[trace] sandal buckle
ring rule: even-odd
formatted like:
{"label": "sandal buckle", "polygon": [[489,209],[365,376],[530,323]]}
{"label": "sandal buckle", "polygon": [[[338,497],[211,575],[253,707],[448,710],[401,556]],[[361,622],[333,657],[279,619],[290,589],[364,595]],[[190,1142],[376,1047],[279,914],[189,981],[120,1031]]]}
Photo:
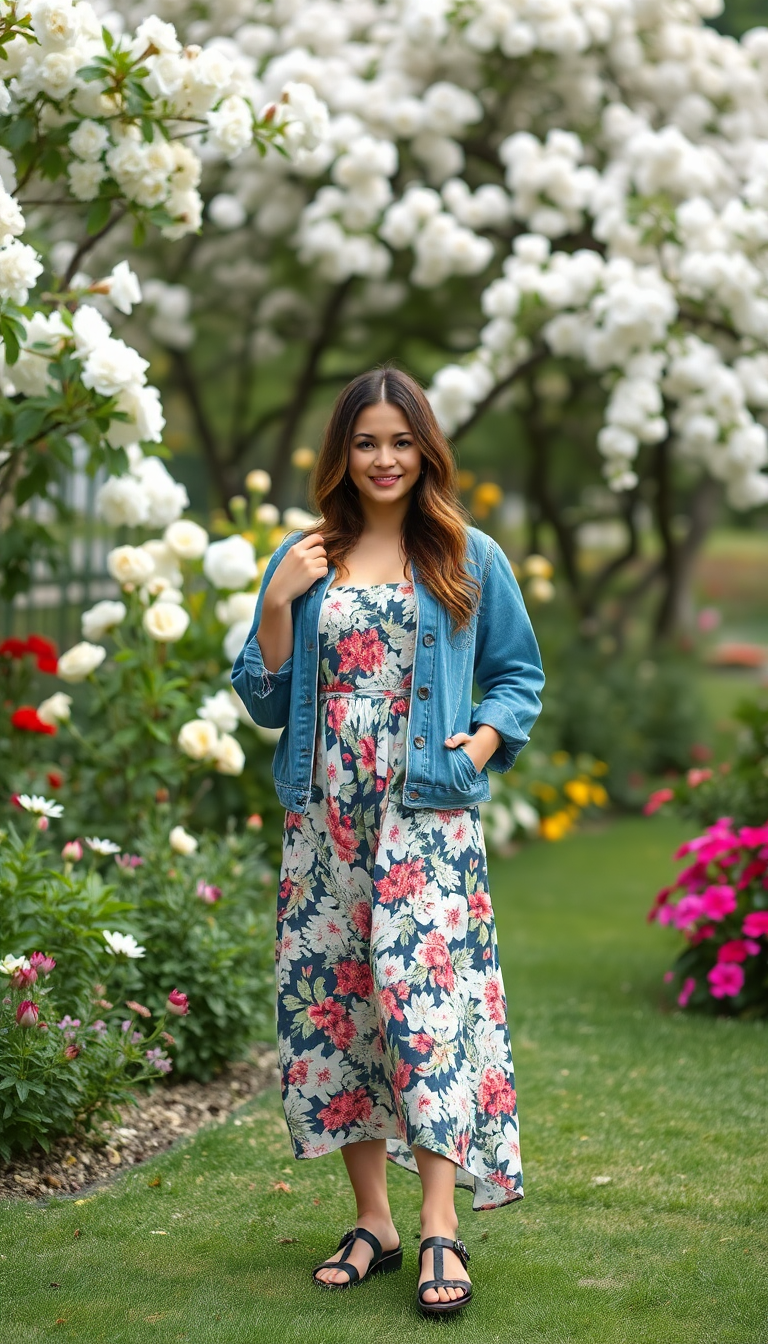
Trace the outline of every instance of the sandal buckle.
{"label": "sandal buckle", "polygon": [[466,1265],[470,1258],[470,1254],[464,1243],[457,1237],[454,1242],[454,1247],[456,1251],[466,1267]]}

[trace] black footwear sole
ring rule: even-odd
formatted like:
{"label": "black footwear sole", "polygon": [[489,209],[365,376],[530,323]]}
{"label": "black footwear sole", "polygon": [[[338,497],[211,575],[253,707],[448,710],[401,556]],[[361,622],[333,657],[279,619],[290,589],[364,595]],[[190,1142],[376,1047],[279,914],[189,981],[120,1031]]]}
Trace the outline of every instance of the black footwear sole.
{"label": "black footwear sole", "polygon": [[431,1303],[423,1302],[420,1297],[417,1304],[424,1315],[435,1316],[441,1316],[455,1313],[468,1304],[472,1297],[471,1290],[461,1298],[453,1301],[443,1303],[439,1302],[435,1303]]}
{"label": "black footwear sole", "polygon": [[[331,1283],[318,1279],[313,1272],[313,1280],[318,1286],[332,1290],[345,1289],[362,1283],[377,1274],[393,1272],[402,1268],[403,1256],[403,1251],[401,1246],[395,1250],[384,1254],[379,1262],[367,1271],[360,1279],[348,1279],[347,1282]],[[334,1268],[332,1264],[326,1267]]]}

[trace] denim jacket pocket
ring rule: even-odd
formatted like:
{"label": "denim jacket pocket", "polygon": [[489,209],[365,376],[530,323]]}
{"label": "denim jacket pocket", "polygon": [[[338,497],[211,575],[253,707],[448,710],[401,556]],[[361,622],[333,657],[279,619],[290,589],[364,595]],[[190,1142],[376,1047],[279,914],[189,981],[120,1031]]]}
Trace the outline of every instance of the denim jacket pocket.
{"label": "denim jacket pocket", "polygon": [[459,759],[465,762],[468,769],[473,780],[480,777],[483,772],[478,769],[463,744],[459,744],[454,750]]}

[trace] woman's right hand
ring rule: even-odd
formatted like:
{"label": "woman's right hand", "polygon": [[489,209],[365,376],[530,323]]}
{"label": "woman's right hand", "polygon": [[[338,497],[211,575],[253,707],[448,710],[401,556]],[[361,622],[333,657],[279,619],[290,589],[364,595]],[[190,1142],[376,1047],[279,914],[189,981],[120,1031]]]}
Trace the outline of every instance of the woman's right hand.
{"label": "woman's right hand", "polygon": [[328,564],[322,534],[314,533],[302,539],[291,546],[275,569],[264,600],[287,605],[307,590],[317,578],[328,575]]}

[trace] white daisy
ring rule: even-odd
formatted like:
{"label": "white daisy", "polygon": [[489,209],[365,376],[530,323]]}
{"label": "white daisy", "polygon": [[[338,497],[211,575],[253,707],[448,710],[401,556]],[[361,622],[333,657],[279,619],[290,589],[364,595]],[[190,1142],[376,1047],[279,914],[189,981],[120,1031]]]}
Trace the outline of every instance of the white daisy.
{"label": "white daisy", "polygon": [[144,955],[146,950],[144,946],[139,946],[132,934],[124,935],[118,932],[110,932],[106,930],[101,931],[107,943],[108,951],[115,955],[123,955],[131,959],[137,959]]}
{"label": "white daisy", "polygon": [[63,813],[64,809],[62,804],[47,799],[40,795],[31,795],[23,794],[19,796],[19,804],[29,812],[54,818],[60,817]]}
{"label": "white daisy", "polygon": [[117,854],[121,852],[121,848],[118,844],[107,839],[100,839],[96,837],[85,837],[86,843],[92,851],[102,855]]}

